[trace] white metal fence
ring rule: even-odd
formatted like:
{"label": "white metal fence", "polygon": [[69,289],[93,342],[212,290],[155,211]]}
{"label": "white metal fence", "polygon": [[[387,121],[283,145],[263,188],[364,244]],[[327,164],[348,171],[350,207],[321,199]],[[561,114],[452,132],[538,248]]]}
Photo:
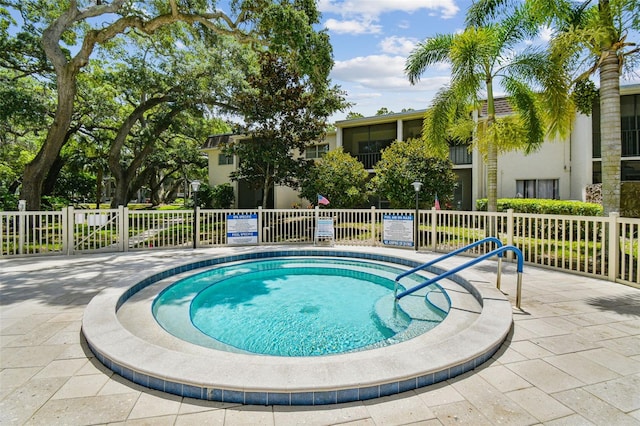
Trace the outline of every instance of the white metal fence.
{"label": "white metal fence", "polygon": [[[348,210],[329,209],[185,210],[158,211],[130,210],[125,207],[109,210],[81,210],[70,207],[58,212],[0,212],[0,240],[1,256],[56,255],[104,251],[121,251],[224,246],[229,244],[228,215],[255,215],[257,222],[256,244],[314,244],[314,233],[318,218],[333,218],[335,243],[340,245],[383,246],[383,214],[414,216],[416,211],[370,209]],[[418,249],[447,252],[489,236],[498,237],[503,243],[516,246],[522,251],[526,263],[544,266],[630,284],[640,284],[640,219],[621,218],[614,214],[608,217],[593,217],[522,214],[511,211],[498,213],[436,210],[420,210],[418,214]],[[468,253],[472,255],[481,255],[486,248],[478,247]]]}

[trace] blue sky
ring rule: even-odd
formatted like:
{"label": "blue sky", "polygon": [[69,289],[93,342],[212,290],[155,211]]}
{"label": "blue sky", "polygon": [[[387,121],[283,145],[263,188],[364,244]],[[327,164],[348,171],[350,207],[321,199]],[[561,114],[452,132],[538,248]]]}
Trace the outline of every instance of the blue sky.
{"label": "blue sky", "polygon": [[[382,107],[398,113],[404,108],[421,109],[427,108],[436,91],[449,81],[449,69],[443,66],[429,71],[423,75],[419,84],[411,87],[404,72],[406,58],[418,42],[438,33],[452,33],[464,28],[464,14],[471,1],[439,0],[319,0],[319,7],[322,12],[323,24],[329,31],[334,52],[335,65],[331,74],[333,82],[347,92],[347,100],[354,104],[350,109],[366,116],[373,115]],[[334,120],[343,119],[347,112],[335,114]]]}
{"label": "blue sky", "polygon": [[[472,4],[472,0],[319,0],[319,8],[322,13],[322,25],[329,30],[334,53],[335,64],[331,75],[332,81],[347,92],[347,100],[353,104],[351,110],[367,116],[375,115],[380,108],[385,107],[394,113],[406,108],[417,109],[428,108],[432,99],[438,90],[449,81],[449,68],[444,65],[430,69],[423,75],[419,84],[411,87],[404,72],[406,58],[418,42],[439,33],[454,33],[463,30],[466,10]],[[542,31],[540,38],[535,43],[548,41],[549,31]],[[331,121],[345,119],[346,111],[332,116]],[[637,75],[634,83],[640,82]]]}

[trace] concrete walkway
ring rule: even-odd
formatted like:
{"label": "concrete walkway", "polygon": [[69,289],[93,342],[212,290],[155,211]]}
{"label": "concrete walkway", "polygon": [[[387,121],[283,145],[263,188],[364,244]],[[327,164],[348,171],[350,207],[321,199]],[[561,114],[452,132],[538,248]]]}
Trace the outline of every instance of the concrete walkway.
{"label": "concrete walkway", "polygon": [[[508,340],[493,358],[476,370],[442,383],[389,397],[354,403],[314,407],[244,406],[188,399],[150,390],[131,383],[103,367],[88,350],[81,337],[80,326],[85,305],[102,289],[125,276],[183,258],[185,262],[220,253],[220,249],[165,251],[0,260],[0,424],[84,425],[97,424],[210,425],[326,425],[333,424],[378,425],[415,424],[428,425],[455,424],[640,425],[640,290],[603,281],[525,266],[522,312],[514,309],[514,328]],[[513,264],[504,265],[502,288],[514,300],[515,279]],[[495,263],[487,263],[473,271],[495,281]]]}

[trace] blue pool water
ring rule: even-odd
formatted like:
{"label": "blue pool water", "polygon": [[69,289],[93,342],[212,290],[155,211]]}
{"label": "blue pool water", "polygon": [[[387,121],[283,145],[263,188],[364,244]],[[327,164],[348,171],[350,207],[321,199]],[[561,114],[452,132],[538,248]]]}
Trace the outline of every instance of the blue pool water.
{"label": "blue pool water", "polygon": [[[388,345],[422,334],[440,323],[445,316],[449,305],[434,307],[424,293],[408,301],[409,309],[394,303],[393,293],[395,276],[404,270],[388,265],[365,261],[333,258],[281,258],[244,262],[221,266],[183,279],[165,289],[153,303],[153,312],[159,324],[169,332],[182,339],[200,345],[224,350],[280,356],[310,356],[327,355]],[[425,281],[425,276],[413,275],[403,280],[404,285],[411,286]],[[443,295],[444,291],[435,284],[425,290],[432,295]],[[446,301],[446,296],[434,298]]]}

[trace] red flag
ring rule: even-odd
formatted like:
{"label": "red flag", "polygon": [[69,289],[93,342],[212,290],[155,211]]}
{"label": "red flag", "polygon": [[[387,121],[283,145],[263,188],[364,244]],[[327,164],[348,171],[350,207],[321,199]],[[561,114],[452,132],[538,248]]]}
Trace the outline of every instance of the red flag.
{"label": "red flag", "polygon": [[319,194],[318,195],[318,204],[324,205],[328,205],[330,203],[328,199],[323,196]]}
{"label": "red flag", "polygon": [[434,206],[436,210],[440,210],[441,209],[437,194],[436,193],[435,198]]}

